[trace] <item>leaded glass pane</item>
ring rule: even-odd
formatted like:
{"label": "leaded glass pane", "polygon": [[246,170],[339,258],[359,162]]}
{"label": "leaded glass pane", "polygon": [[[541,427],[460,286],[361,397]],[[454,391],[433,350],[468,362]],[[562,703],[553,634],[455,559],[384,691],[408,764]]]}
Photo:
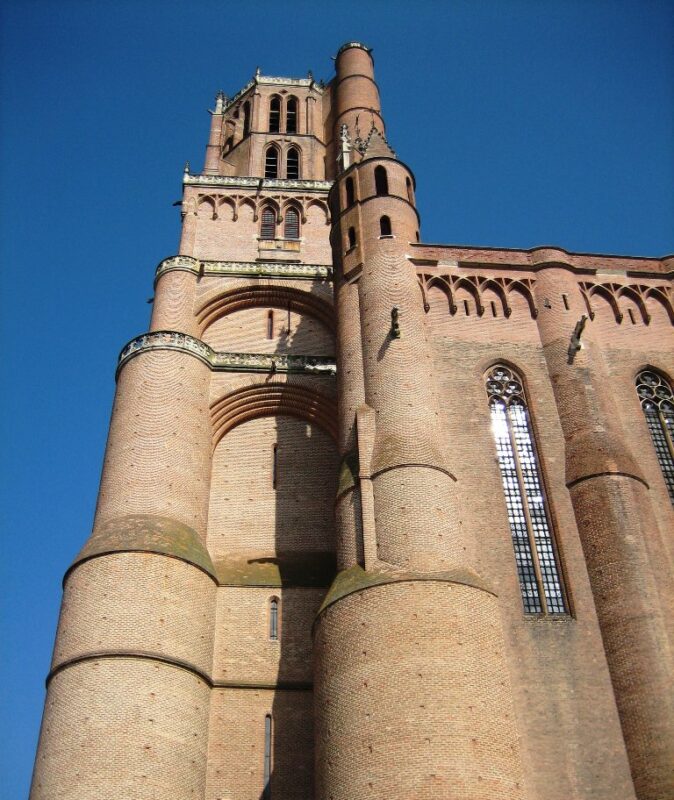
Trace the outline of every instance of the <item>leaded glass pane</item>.
{"label": "leaded glass pane", "polygon": [[674,394],[669,383],[659,374],[650,370],[646,370],[639,374],[636,381],[637,391],[651,436],[656,454],[671,501],[674,505],[674,449],[671,442],[674,437]]}

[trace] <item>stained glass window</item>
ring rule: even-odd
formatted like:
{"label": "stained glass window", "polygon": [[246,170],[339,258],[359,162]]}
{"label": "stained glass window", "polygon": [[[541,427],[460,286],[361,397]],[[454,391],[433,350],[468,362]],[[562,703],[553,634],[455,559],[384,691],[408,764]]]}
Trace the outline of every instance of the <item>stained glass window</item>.
{"label": "stained glass window", "polygon": [[525,613],[538,614],[563,614],[568,612],[551,526],[532,428],[521,378],[512,368],[497,364],[487,375],[486,385],[491,413],[492,431],[495,441]]}
{"label": "stained glass window", "polygon": [[674,395],[670,384],[659,374],[651,370],[645,370],[638,375],[636,381],[637,391],[670,498],[674,505]]}

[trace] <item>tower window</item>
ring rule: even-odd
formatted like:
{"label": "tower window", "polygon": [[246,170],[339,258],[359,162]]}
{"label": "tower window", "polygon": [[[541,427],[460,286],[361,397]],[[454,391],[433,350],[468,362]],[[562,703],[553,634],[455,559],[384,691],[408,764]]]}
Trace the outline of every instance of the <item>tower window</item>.
{"label": "tower window", "polygon": [[263,785],[262,800],[271,800],[271,782],[272,760],[272,717],[270,713],[265,716],[264,739],[264,760],[263,771],[264,775],[263,780]]}
{"label": "tower window", "polygon": [[274,597],[270,599],[269,608],[269,639],[273,641],[278,641],[279,637],[279,621],[278,616],[279,606],[279,602],[278,598]]}
{"label": "tower window", "polygon": [[291,97],[287,99],[286,108],[286,133],[293,134],[297,133],[298,109],[298,103],[297,98]]}
{"label": "tower window", "polygon": [[281,106],[281,98],[275,94],[270,100],[269,113],[269,132],[274,133],[280,133]]}
{"label": "tower window", "polygon": [[299,239],[299,214],[295,208],[287,208],[284,219],[284,238],[289,239]]}
{"label": "tower window", "polygon": [[562,294],[562,298],[564,307],[566,311],[570,310],[569,302],[567,294]]}
{"label": "tower window", "polygon": [[354,183],[352,178],[348,177],[345,182],[346,202],[346,206],[347,208],[351,207],[354,203],[355,198]]}
{"label": "tower window", "polygon": [[656,454],[672,504],[674,505],[674,396],[671,385],[665,378],[651,370],[645,370],[638,375],[636,382],[637,391],[651,436]]}
{"label": "tower window", "polygon": [[392,230],[390,218],[387,216],[382,216],[380,219],[380,236],[392,236]]}
{"label": "tower window", "polygon": [[412,182],[408,176],[406,179],[406,187],[408,200],[412,205],[414,202],[414,198],[413,193]]}
{"label": "tower window", "polygon": [[245,137],[249,134],[250,130],[250,102],[246,101],[243,106],[243,136]]}
{"label": "tower window", "polygon": [[292,147],[287,151],[286,162],[286,177],[289,179],[299,179],[299,153],[298,148]]}
{"label": "tower window", "polygon": [[274,146],[270,146],[266,151],[265,156],[265,178],[278,178],[278,151]]}
{"label": "tower window", "polygon": [[568,612],[562,582],[533,434],[522,381],[515,371],[503,365],[497,365],[490,370],[485,380],[491,413],[492,431],[495,441],[525,614],[560,614]]}
{"label": "tower window", "polygon": [[354,226],[348,229],[348,245],[349,249],[355,247],[356,243],[356,235]]}
{"label": "tower window", "polygon": [[272,450],[272,488],[276,490],[278,483],[278,445],[274,443]]}
{"label": "tower window", "polygon": [[389,195],[387,174],[386,169],[382,166],[377,166],[374,171],[376,195],[379,196],[384,196]]}
{"label": "tower window", "polygon": [[262,212],[261,221],[260,238],[266,240],[274,239],[276,232],[276,214],[274,209],[269,206],[265,206]]}
{"label": "tower window", "polygon": [[274,325],[274,313],[272,309],[269,309],[267,314],[266,327],[266,339],[273,339]]}

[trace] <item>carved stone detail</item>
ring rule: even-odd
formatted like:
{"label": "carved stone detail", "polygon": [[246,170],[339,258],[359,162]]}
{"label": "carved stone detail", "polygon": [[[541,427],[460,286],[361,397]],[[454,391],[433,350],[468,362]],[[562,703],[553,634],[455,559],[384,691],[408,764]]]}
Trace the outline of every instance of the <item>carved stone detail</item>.
{"label": "carved stone detail", "polygon": [[249,187],[261,190],[278,189],[294,189],[304,191],[318,191],[327,193],[332,185],[332,181],[309,180],[295,179],[296,180],[232,176],[227,176],[200,174],[195,175],[186,172],[183,177],[183,185],[243,187]]}
{"label": "carved stone detail", "polygon": [[272,263],[221,261],[200,261],[191,257],[179,255],[164,259],[157,267],[155,280],[166,272],[178,270],[191,272],[197,275],[210,276],[228,275],[235,276],[251,276],[269,278],[287,278],[318,281],[328,281],[332,279],[332,267],[325,265],[304,264],[292,263]]}
{"label": "carved stone detail", "polygon": [[177,350],[199,358],[214,371],[322,374],[332,376],[336,374],[336,364],[333,358],[320,356],[280,354],[268,354],[217,352],[197,338],[176,331],[159,331],[142,334],[126,344],[120,354],[117,369],[117,374],[128,361],[140,353],[152,350]]}

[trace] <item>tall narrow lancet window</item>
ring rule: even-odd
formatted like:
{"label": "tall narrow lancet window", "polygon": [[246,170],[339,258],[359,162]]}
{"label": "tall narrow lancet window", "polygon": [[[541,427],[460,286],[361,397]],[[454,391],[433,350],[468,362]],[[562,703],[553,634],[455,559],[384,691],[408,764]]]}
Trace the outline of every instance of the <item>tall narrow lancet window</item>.
{"label": "tall narrow lancet window", "polygon": [[264,740],[264,746],[263,785],[262,800],[271,800],[271,782],[272,760],[272,718],[270,714],[265,715]]}
{"label": "tall narrow lancet window", "polygon": [[638,375],[636,381],[637,391],[669,495],[670,499],[674,505],[674,394],[670,383],[657,373],[650,370],[645,370]]}
{"label": "tall narrow lancet window", "polygon": [[355,198],[354,183],[352,177],[348,177],[345,182],[346,200],[346,206],[347,208],[351,207],[354,203]]}
{"label": "tall narrow lancet window", "polygon": [[243,136],[245,137],[249,135],[250,129],[250,121],[251,111],[250,102],[246,101],[243,106]]}
{"label": "tall narrow lancet window", "polygon": [[291,134],[297,133],[298,111],[298,103],[297,98],[291,96],[287,99],[286,106],[286,133]]}
{"label": "tall narrow lancet window", "polygon": [[262,212],[261,217],[260,239],[275,239],[276,229],[276,214],[274,209],[269,206],[265,206]]}
{"label": "tall narrow lancet window", "polygon": [[377,166],[374,171],[376,195],[379,196],[385,196],[389,194],[388,186],[388,182],[386,169],[382,166]]}
{"label": "tall narrow lancet window", "polygon": [[558,559],[555,549],[552,530],[528,408],[521,378],[514,370],[504,365],[496,365],[487,374],[486,385],[491,414],[492,428],[502,480],[525,613],[538,614],[562,614],[568,612]]}
{"label": "tall narrow lancet window", "polygon": [[269,608],[269,639],[276,642],[279,638],[279,620],[278,616],[279,608],[279,602],[278,598],[274,597],[270,599]]}
{"label": "tall narrow lancet window", "polygon": [[265,178],[278,178],[278,151],[275,146],[271,146],[266,150],[265,157]]}
{"label": "tall narrow lancet window", "polygon": [[299,179],[299,152],[296,147],[292,147],[287,151],[286,162],[286,177],[289,179]]}
{"label": "tall narrow lancet window", "polygon": [[269,115],[269,132],[274,133],[280,132],[281,108],[281,98],[275,94],[270,100]]}
{"label": "tall narrow lancet window", "polygon": [[392,236],[392,230],[390,218],[387,216],[382,216],[380,219],[380,236]]}
{"label": "tall narrow lancet window", "polygon": [[284,238],[289,239],[299,239],[299,216],[298,211],[294,208],[288,208],[285,213],[284,222]]}

